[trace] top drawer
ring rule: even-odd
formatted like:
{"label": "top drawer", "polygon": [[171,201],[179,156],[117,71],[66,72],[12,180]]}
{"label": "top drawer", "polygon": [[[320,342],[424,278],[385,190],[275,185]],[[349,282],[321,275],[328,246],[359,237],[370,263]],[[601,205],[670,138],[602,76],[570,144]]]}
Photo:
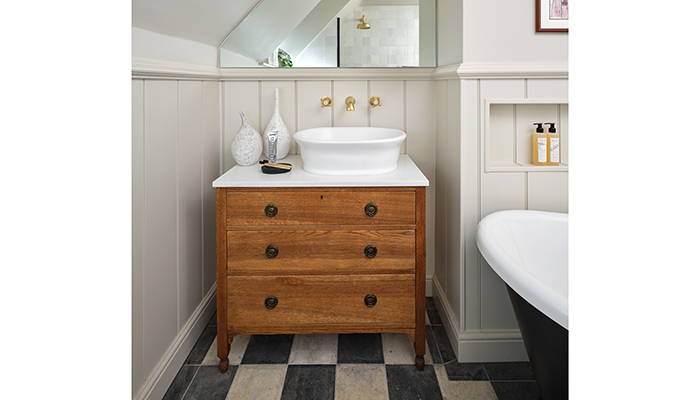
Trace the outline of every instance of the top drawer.
{"label": "top drawer", "polygon": [[410,225],[415,224],[415,191],[391,191],[383,192],[361,191],[294,191],[292,192],[228,192],[226,198],[227,226],[284,225],[369,225],[383,224]]}

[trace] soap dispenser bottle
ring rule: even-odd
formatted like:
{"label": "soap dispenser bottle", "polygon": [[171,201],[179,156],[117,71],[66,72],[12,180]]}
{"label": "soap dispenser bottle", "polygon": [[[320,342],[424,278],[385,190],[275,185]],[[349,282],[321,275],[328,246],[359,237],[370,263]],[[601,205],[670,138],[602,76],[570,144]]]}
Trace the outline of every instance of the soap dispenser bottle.
{"label": "soap dispenser bottle", "polygon": [[551,166],[555,166],[559,165],[560,161],[560,137],[555,128],[555,123],[545,123],[545,125],[550,125],[547,135],[547,165]]}
{"label": "soap dispenser bottle", "polygon": [[542,127],[543,123],[533,123],[537,126],[536,131],[533,135],[533,153],[532,164],[539,166],[547,165],[547,136],[544,132],[544,130]]}

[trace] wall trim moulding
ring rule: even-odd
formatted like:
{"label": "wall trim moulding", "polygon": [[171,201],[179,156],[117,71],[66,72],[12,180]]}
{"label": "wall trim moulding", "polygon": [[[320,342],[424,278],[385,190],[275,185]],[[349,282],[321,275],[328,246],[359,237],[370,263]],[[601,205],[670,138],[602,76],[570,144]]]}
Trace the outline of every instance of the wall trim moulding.
{"label": "wall trim moulding", "polygon": [[493,79],[516,78],[568,78],[568,62],[539,64],[511,62],[512,63],[465,63],[448,65],[435,68],[432,77],[435,79]]}
{"label": "wall trim moulding", "polygon": [[183,363],[196,343],[204,329],[216,310],[216,282],[210,289],[185,325],[180,331],[168,350],[139,391],[134,397],[134,400],[157,400],[162,398],[178,373]]}
{"label": "wall trim moulding", "polygon": [[431,80],[431,74],[435,68],[293,68],[289,69],[283,68],[222,68],[221,71],[222,80],[238,80],[242,79],[251,80],[370,80]]}
{"label": "wall trim moulding", "polygon": [[200,65],[170,62],[164,61],[144,59],[132,58],[132,78],[171,79],[195,79],[200,80],[202,79],[221,80],[221,73],[219,68]]}

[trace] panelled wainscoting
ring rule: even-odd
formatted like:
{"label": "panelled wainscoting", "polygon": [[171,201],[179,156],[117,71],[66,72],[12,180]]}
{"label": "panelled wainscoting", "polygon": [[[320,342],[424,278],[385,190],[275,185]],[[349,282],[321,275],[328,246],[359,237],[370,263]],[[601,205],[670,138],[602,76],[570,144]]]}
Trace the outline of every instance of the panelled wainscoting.
{"label": "panelled wainscoting", "polygon": [[[225,70],[133,60],[133,394],[135,399],[162,399],[215,310],[215,192],[210,183],[235,164],[230,153],[230,142],[240,126],[239,111],[244,112],[249,123],[261,133],[273,112],[274,88],[279,88],[280,113],[291,133],[318,126],[374,126],[401,129],[408,135],[400,153],[408,154],[429,180],[426,204],[426,294],[433,297],[444,324],[444,330],[459,362],[524,361],[526,357],[505,288],[480,255],[475,242],[476,225],[484,214],[507,208],[566,211],[568,171],[485,171],[483,167],[484,100],[489,99],[568,98],[566,66],[545,71],[495,70],[487,67],[466,70],[459,65],[431,69],[302,69],[298,70],[248,69]],[[518,118],[507,113],[491,124],[516,127]],[[356,111],[348,113],[343,105],[347,95],[356,98]],[[321,97],[331,96],[334,106],[321,109]],[[370,108],[369,97],[380,96],[382,107]],[[563,142],[566,137],[565,126],[559,126]],[[294,142],[289,153],[299,154]]]}

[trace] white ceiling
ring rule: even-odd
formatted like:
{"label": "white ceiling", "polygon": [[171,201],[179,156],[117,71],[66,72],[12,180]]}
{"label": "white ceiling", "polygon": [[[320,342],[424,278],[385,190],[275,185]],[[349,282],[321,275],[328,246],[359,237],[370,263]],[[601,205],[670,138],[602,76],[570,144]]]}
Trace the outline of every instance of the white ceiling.
{"label": "white ceiling", "polygon": [[219,47],[233,29],[257,4],[260,0],[132,0],[132,26],[150,31],[203,43],[215,47]]}

